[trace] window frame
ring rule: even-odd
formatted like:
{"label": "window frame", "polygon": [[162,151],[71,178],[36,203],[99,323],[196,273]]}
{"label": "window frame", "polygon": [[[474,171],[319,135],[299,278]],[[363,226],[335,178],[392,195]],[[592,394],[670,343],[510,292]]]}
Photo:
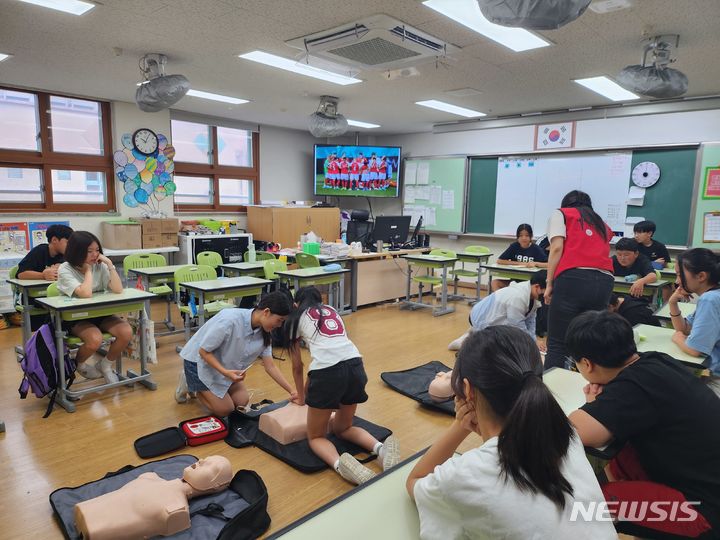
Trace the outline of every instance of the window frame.
{"label": "window frame", "polygon": [[[12,203],[0,201],[0,213],[37,212],[61,213],[66,212],[117,212],[115,188],[115,176],[113,162],[110,103],[105,101],[50,92],[44,92],[1,86],[0,89],[33,94],[37,97],[40,150],[26,150],[0,149],[0,167],[40,168],[45,202],[34,203],[30,202],[18,202]],[[76,154],[53,151],[51,141],[51,123],[50,96],[91,101],[99,104],[102,120],[103,155]],[[105,173],[106,203],[56,203],[53,198],[52,169],[59,170],[76,170],[90,172],[100,172]]]}
{"label": "window frame", "polygon": [[174,174],[182,176],[196,176],[211,179],[212,199],[212,204],[176,204],[173,196],[173,207],[175,213],[195,213],[199,211],[225,213],[247,212],[247,205],[220,205],[220,178],[250,181],[252,185],[252,203],[254,204],[259,193],[259,133],[252,130],[252,167],[244,167],[224,165],[219,165],[218,139],[217,126],[196,122],[195,123],[206,125],[210,128],[211,163],[195,163],[174,161]]}

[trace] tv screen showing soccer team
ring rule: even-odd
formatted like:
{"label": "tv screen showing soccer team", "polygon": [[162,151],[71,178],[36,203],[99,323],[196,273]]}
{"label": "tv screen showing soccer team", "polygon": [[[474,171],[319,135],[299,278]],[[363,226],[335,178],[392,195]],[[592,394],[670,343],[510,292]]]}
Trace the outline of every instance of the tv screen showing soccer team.
{"label": "tv screen showing soccer team", "polygon": [[358,146],[316,145],[314,154],[315,168],[315,195],[340,196],[381,197],[393,198],[399,196],[399,177],[400,147]]}

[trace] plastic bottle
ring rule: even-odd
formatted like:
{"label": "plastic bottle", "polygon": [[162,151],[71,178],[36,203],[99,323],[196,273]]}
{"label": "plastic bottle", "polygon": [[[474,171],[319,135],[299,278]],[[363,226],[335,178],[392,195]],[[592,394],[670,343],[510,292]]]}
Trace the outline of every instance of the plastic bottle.
{"label": "plastic bottle", "polygon": [[248,262],[256,262],[256,252],[254,243],[251,242],[248,247],[248,254],[249,252],[248,258]]}
{"label": "plastic bottle", "polygon": [[342,243],[347,245],[347,234],[346,232],[342,232],[341,237]]}

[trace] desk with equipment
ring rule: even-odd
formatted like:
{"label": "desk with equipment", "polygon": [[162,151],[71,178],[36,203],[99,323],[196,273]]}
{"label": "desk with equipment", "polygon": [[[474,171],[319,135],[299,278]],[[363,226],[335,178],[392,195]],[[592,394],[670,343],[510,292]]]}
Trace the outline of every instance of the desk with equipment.
{"label": "desk with equipment", "polygon": [[60,378],[57,391],[56,402],[69,412],[75,412],[76,406],[70,399],[107,389],[126,385],[138,382],[154,391],[158,386],[151,380],[151,374],[147,369],[145,338],[146,334],[145,329],[150,311],[150,300],[156,296],[151,293],[134,289],[124,289],[120,294],[109,292],[95,294],[90,298],[73,298],[62,295],[58,296],[37,298],[35,301],[50,312],[55,328],[56,351],[64,351],[62,321],[76,321],[134,311],[140,311],[140,374],[128,370],[126,374],[122,374],[122,359],[116,360],[116,370],[120,380],[114,383],[107,383],[77,390],[70,390],[65,387],[66,376],[63,358],[59,355],[58,368]]}
{"label": "desk with equipment", "polygon": [[674,329],[641,324],[635,326],[634,330],[639,336],[639,341],[637,345],[638,352],[642,352],[655,351],[664,353],[671,356],[687,366],[696,369],[705,369],[709,363],[709,358],[704,356],[696,357],[683,352],[672,340]]}
{"label": "desk with equipment", "polygon": [[342,314],[346,313],[344,302],[344,276],[351,271],[342,267],[335,270],[327,271],[322,267],[315,267],[311,268],[302,268],[293,270],[281,271],[275,273],[282,279],[293,282],[295,292],[301,287],[313,285],[329,285],[329,305],[333,307],[338,313]]}
{"label": "desk with equipment", "polygon": [[[452,268],[458,260],[457,257],[448,257],[436,255],[405,255],[404,257],[408,264],[409,269],[407,279],[406,298],[403,306],[412,309],[417,307],[432,308],[434,317],[454,312],[454,307],[447,307],[448,297],[447,283],[448,269]],[[442,273],[440,287],[441,285],[441,304],[438,309],[432,304],[428,304],[422,303],[420,297],[418,302],[411,301],[411,287],[413,279],[411,269],[412,264],[421,269],[425,269],[432,273],[436,269],[440,269]]]}
{"label": "desk with equipment", "polygon": [[236,276],[243,276],[264,278],[264,261],[258,261],[254,262],[245,262],[222,264],[220,267],[225,275],[229,277]]}
{"label": "desk with equipment", "polygon": [[243,276],[241,277],[222,278],[211,280],[207,280],[183,282],[179,283],[178,287],[197,294],[198,298],[197,304],[198,327],[201,327],[205,322],[205,316],[204,307],[205,303],[217,300],[240,298],[250,296],[259,296],[263,290],[271,281],[254,277]]}

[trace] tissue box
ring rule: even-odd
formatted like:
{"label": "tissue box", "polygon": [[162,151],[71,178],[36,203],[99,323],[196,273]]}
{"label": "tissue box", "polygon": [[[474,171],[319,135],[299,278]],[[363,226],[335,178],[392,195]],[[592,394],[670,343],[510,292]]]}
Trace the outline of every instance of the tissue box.
{"label": "tissue box", "polygon": [[321,244],[317,242],[307,242],[302,245],[303,252],[314,255],[320,255],[320,250]]}

